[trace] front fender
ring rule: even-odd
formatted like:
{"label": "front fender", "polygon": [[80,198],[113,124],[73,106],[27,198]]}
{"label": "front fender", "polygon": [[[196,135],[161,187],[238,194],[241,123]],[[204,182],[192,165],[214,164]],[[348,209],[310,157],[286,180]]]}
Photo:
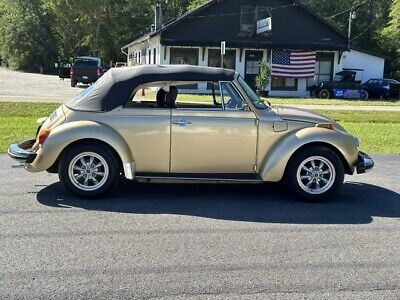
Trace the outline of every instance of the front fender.
{"label": "front fender", "polygon": [[37,156],[33,163],[27,165],[26,170],[33,172],[38,172],[43,171],[49,168],[54,164],[61,153],[67,146],[74,142],[85,139],[95,139],[106,143],[116,150],[120,157],[123,164],[131,164],[133,161],[131,150],[119,133],[109,126],[104,124],[92,121],[77,121],[63,124],[53,129],[43,145],[37,152]]}
{"label": "front fender", "polygon": [[260,175],[265,182],[277,182],[282,179],[287,165],[293,154],[301,147],[313,143],[323,143],[335,148],[343,156],[351,170],[353,170],[358,158],[357,140],[349,134],[335,130],[323,129],[325,128],[308,127],[290,133],[281,138],[266,154],[260,168]]}

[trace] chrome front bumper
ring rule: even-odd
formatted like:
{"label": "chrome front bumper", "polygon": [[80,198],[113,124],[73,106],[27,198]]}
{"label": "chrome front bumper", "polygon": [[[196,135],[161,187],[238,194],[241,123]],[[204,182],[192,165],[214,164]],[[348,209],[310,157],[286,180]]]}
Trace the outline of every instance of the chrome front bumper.
{"label": "chrome front bumper", "polygon": [[374,167],[374,162],[370,156],[365,153],[360,151],[358,157],[358,164],[357,162],[356,169],[358,174],[362,174],[367,172]]}
{"label": "chrome front bumper", "polygon": [[32,163],[35,159],[37,155],[34,151],[31,150],[31,149],[35,142],[35,140],[28,140],[16,143],[10,145],[7,152],[9,156],[16,160],[22,164],[27,163]]}

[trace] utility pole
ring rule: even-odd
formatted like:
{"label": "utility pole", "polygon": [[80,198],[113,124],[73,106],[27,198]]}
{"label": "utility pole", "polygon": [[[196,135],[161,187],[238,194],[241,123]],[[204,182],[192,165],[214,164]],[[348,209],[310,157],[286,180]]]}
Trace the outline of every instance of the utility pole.
{"label": "utility pole", "polygon": [[352,25],[352,21],[356,19],[357,15],[355,11],[351,10],[353,11],[350,11],[349,16],[348,35],[348,47],[350,51],[351,41],[351,35]]}

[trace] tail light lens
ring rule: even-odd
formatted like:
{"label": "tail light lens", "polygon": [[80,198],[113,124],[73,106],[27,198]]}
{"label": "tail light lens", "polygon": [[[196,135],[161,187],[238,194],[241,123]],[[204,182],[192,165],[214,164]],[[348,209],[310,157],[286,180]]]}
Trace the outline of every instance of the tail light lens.
{"label": "tail light lens", "polygon": [[70,75],[75,75],[76,71],[75,67],[71,67],[70,71]]}
{"label": "tail light lens", "polygon": [[98,68],[97,69],[96,75],[99,76],[103,75],[102,74],[102,70]]}
{"label": "tail light lens", "polygon": [[51,130],[49,129],[41,129],[38,134],[38,137],[37,137],[39,145],[43,145],[45,142],[50,133]]}

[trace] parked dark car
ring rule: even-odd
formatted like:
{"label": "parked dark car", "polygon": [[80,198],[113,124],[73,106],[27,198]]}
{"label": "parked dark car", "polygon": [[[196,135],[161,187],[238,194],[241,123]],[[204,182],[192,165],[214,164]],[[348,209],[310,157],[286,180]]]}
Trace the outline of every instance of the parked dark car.
{"label": "parked dark car", "polygon": [[103,74],[103,70],[101,66],[101,59],[94,57],[78,57],[75,61],[73,65],[70,70],[71,82],[71,86],[74,87],[79,83],[88,84],[96,82]]}
{"label": "parked dark car", "polygon": [[399,99],[400,97],[400,82],[392,79],[370,79],[364,84],[367,86],[370,97],[378,99]]}
{"label": "parked dark car", "polygon": [[311,95],[315,97],[327,99],[332,98],[355,99],[368,99],[369,95],[368,88],[364,85],[359,82],[361,81],[356,81],[356,72],[347,70],[336,73],[333,81],[325,81],[313,86],[310,91]]}
{"label": "parked dark car", "polygon": [[62,60],[55,64],[55,67],[58,71],[58,75],[60,79],[63,79],[70,78],[70,73],[71,65],[70,61],[66,60]]}

